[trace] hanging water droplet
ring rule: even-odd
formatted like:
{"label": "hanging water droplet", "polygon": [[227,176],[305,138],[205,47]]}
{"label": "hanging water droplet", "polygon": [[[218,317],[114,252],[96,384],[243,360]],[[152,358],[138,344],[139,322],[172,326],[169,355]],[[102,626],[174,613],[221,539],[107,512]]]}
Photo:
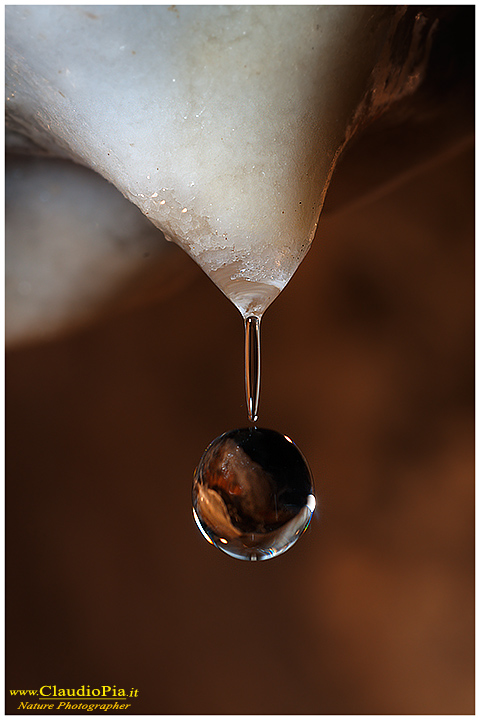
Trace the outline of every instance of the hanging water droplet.
{"label": "hanging water droplet", "polygon": [[315,507],[315,501],[312,476],[304,457],[292,441],[279,433],[270,429],[246,428],[228,432],[215,439],[206,450],[195,472],[192,495],[194,519],[205,538],[224,552],[236,558],[254,561],[268,559],[284,552],[292,546],[308,526]]}

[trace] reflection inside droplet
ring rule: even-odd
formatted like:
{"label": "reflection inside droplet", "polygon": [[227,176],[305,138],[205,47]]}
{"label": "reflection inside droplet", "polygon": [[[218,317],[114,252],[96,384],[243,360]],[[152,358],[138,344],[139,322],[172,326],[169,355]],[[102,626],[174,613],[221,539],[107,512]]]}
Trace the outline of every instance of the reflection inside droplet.
{"label": "reflection inside droplet", "polygon": [[268,559],[284,552],[293,545],[308,526],[315,507],[315,500],[311,473],[302,454],[290,439],[273,430],[254,428],[247,428],[230,431],[215,439],[206,450],[195,472],[192,495],[194,519],[207,540],[228,554],[239,559],[254,560]]}

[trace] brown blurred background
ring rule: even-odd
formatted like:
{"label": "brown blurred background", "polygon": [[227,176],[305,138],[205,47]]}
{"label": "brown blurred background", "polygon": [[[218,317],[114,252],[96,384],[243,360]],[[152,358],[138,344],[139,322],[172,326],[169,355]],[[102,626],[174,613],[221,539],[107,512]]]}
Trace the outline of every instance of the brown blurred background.
{"label": "brown blurred background", "polygon": [[[473,486],[474,225],[474,143],[463,139],[443,146],[426,161],[362,197],[345,190],[373,168],[355,145],[337,170],[312,250],[284,292],[266,313],[263,323],[263,377],[259,424],[289,434],[306,454],[315,477],[319,508],[307,533],[292,550],[274,561],[252,564],[235,561],[206,544],[193,523],[190,496],[193,471],[206,445],[222,431],[245,425],[242,317],[182,251],[174,252],[175,278],[145,301],[122,305],[84,328],[46,343],[14,349],[7,354],[7,657],[7,688],[113,686],[140,689],[131,711],[140,714],[469,714],[474,712]],[[413,149],[406,136],[382,151],[384,163]],[[18,703],[7,700],[7,713],[15,713]]]}

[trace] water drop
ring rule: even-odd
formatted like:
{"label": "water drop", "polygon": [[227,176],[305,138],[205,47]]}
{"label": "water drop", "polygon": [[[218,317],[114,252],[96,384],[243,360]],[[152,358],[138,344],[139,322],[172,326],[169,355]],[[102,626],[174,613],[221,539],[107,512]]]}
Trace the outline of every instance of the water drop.
{"label": "water drop", "polygon": [[243,428],[227,432],[214,440],[205,451],[195,472],[192,493],[194,518],[201,532],[208,541],[229,555],[239,559],[255,561],[272,558],[288,550],[308,527],[315,505],[315,498],[311,473],[303,455],[290,439],[273,430],[256,428]]}

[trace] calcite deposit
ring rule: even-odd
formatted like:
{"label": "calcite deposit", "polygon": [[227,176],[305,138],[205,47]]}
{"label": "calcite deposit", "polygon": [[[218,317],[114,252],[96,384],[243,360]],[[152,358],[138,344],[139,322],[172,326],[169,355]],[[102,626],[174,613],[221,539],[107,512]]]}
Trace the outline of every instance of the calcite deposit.
{"label": "calcite deposit", "polygon": [[6,47],[8,137],[14,145],[70,158],[91,168],[118,187],[165,235],[183,248],[245,315],[262,313],[292,276],[310,246],[336,158],[349,133],[355,113],[371,83],[371,75],[395,22],[394,8],[382,6],[7,6]]}

